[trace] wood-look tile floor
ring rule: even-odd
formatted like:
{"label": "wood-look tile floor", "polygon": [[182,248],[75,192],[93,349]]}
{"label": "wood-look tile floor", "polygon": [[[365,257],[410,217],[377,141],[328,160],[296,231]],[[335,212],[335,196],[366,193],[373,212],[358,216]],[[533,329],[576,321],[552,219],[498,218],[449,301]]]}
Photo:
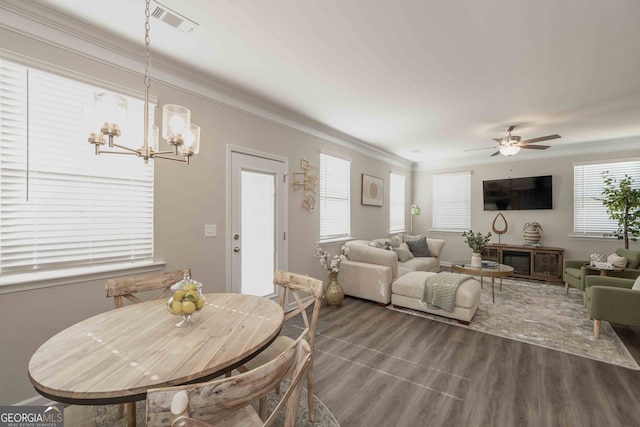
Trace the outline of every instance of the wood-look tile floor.
{"label": "wood-look tile floor", "polygon": [[[640,426],[640,372],[597,361],[388,310],[368,301],[347,297],[340,308],[323,306],[319,317],[336,325],[317,338],[315,346],[314,392],[333,413],[343,427],[370,426],[519,426],[598,426],[620,427]],[[640,329],[615,327],[636,359],[640,360]]]}

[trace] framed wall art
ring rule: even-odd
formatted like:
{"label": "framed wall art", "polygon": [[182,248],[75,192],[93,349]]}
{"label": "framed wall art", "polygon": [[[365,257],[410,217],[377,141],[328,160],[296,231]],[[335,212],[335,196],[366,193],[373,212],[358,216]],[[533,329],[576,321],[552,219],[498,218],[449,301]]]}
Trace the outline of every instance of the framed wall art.
{"label": "framed wall art", "polygon": [[379,207],[383,206],[383,189],[384,183],[383,179],[382,179],[365,174],[362,174],[362,181],[361,204],[364,205],[379,206]]}

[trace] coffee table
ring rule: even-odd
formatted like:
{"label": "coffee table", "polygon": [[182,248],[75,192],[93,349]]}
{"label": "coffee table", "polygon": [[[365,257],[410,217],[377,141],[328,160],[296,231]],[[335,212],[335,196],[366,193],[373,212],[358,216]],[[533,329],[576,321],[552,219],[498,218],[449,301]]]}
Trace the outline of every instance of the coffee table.
{"label": "coffee table", "polygon": [[491,268],[487,268],[471,266],[470,261],[454,261],[452,264],[452,271],[471,275],[480,276],[481,287],[483,284],[482,277],[491,277],[492,301],[495,304],[495,292],[494,288],[495,278],[500,278],[500,292],[502,289],[502,277],[508,276],[512,274],[514,270],[513,267],[502,264],[496,264],[496,266]]}

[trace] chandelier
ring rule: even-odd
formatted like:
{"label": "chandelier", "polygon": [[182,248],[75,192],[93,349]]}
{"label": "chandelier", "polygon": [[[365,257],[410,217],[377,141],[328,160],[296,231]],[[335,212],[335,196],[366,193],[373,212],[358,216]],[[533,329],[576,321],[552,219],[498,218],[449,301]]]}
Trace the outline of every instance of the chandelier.
{"label": "chandelier", "polygon": [[[157,158],[185,162],[188,166],[190,157],[199,152],[200,134],[200,127],[190,122],[190,109],[174,104],[163,105],[163,116],[162,137],[172,146],[172,150],[160,151],[159,146],[159,126],[152,125],[150,130],[149,115],[149,90],[151,81],[150,74],[150,40],[149,36],[150,0],[146,0],[145,13],[145,64],[144,87],[144,138],[142,148],[136,149],[115,143],[114,138],[121,135],[120,124],[126,122],[127,112],[127,102],[125,96],[104,92],[95,94],[93,114],[97,122],[93,129],[100,128],[99,132],[91,132],[87,141],[95,146],[95,155],[103,153],[114,154],[130,154],[143,158],[146,164],[149,158]],[[109,148],[116,148],[121,150],[107,151],[100,149],[106,142]]]}

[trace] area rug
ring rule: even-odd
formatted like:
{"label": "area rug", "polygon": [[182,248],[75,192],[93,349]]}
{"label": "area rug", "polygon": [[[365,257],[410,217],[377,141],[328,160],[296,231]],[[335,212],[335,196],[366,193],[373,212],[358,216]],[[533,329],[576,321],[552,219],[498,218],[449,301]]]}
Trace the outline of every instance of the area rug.
{"label": "area rug", "polygon": [[637,370],[640,368],[608,322],[601,322],[600,338],[596,340],[593,336],[593,324],[583,303],[582,291],[570,288],[569,295],[565,294],[564,286],[553,285],[539,282],[503,279],[502,291],[499,290],[498,280],[496,280],[495,303],[491,302],[491,283],[486,279],[481,294],[481,302],[478,310],[469,325],[461,325],[455,320],[410,309],[387,307],[390,309],[486,333],[532,344]]}

